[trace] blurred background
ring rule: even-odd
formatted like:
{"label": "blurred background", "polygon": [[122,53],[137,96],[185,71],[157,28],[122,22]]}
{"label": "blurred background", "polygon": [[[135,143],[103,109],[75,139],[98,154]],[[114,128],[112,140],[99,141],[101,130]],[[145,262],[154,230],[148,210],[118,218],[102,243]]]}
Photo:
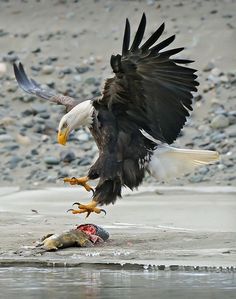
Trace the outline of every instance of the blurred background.
{"label": "blurred background", "polygon": [[[65,112],[63,108],[26,94],[18,88],[12,69],[12,63],[21,61],[29,75],[39,82],[60,93],[79,98],[91,98],[100,94],[105,78],[112,76],[110,64],[110,55],[120,53],[122,42],[125,20],[127,16],[131,23],[131,30],[135,31],[140,20],[142,13],[146,12],[147,20],[146,38],[165,21],[166,28],[162,40],[175,33],[177,38],[171,47],[185,46],[186,50],[180,53],[180,57],[195,60],[192,67],[197,69],[200,83],[199,92],[194,94],[194,111],[175,146],[216,150],[221,154],[221,161],[214,165],[199,168],[196,172],[168,183],[172,185],[197,184],[207,185],[235,185],[236,181],[236,32],[236,1],[232,0],[172,0],[122,0],[50,0],[7,1],[1,0],[0,5],[0,173],[0,186],[18,185],[24,188],[35,188],[39,186],[63,186],[60,177],[71,176],[82,176],[86,174],[97,153],[97,148],[88,130],[82,129],[72,134],[66,147],[57,144],[57,128],[60,118]],[[147,176],[144,184],[153,184],[154,180]],[[163,184],[161,181],[154,184]]]}

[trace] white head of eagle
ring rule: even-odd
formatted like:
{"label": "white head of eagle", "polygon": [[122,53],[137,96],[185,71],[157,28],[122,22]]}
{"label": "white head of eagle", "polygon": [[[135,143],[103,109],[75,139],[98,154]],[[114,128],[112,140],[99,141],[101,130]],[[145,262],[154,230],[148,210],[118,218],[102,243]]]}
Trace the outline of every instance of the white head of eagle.
{"label": "white head of eagle", "polygon": [[60,144],[65,145],[68,137],[71,131],[78,128],[82,126],[86,126],[90,127],[93,121],[93,117],[92,116],[93,114],[94,108],[91,101],[87,100],[77,105],[71,110],[66,114],[64,115],[60,121],[58,129],[58,141]]}

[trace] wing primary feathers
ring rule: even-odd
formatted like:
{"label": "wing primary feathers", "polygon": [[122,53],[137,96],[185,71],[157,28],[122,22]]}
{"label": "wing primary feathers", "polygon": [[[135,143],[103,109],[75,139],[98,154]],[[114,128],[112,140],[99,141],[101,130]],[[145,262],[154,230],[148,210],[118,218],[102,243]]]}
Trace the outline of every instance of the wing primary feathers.
{"label": "wing primary feathers", "polygon": [[178,53],[182,51],[183,49],[184,51],[184,47],[179,47],[181,48],[177,48],[162,52],[161,51],[161,55],[164,57],[168,57],[169,59],[169,57]]}
{"label": "wing primary feathers", "polygon": [[24,80],[22,77],[21,73],[20,73],[16,64],[15,63],[13,64],[15,76],[17,80],[17,81],[20,86],[24,91],[28,92],[28,89],[25,87]]}
{"label": "wing primary feathers", "polygon": [[78,101],[70,97],[61,95],[57,95],[53,94],[47,90],[44,90],[35,80],[28,78],[25,72],[23,65],[20,62],[18,66],[14,63],[13,66],[16,79],[20,87],[26,92],[37,96],[41,98],[46,99],[52,102],[65,106],[67,111],[69,111],[75,106],[78,104]]}
{"label": "wing primary feathers", "polygon": [[119,118],[120,127],[130,128],[133,125],[143,129],[153,137],[157,139],[170,144],[177,138],[192,108],[193,91],[197,91],[197,87],[199,84],[196,80],[195,70],[187,66],[193,60],[173,58],[171,56],[181,52],[184,48],[173,48],[169,45],[175,40],[175,35],[159,40],[164,31],[165,27],[164,23],[158,28],[154,32],[146,41],[142,42],[146,26],[146,16],[143,14],[132,42],[130,44],[130,24],[127,18],[126,22],[122,50],[122,56],[118,55],[111,56],[111,65],[115,75],[112,79],[106,81],[102,98],[98,102],[104,104]]}
{"label": "wing primary feathers", "polygon": [[143,38],[144,32],[145,32],[146,22],[146,18],[145,13],[143,13],[138,29],[135,35],[135,37],[131,47],[130,50],[132,52],[138,49],[139,46]]}
{"label": "wing primary feathers", "polygon": [[179,64],[187,64],[195,62],[194,61],[194,60],[180,59],[174,59],[170,60],[172,61]]}
{"label": "wing primary feathers", "polygon": [[128,19],[126,19],[126,23],[124,35],[123,41],[122,52],[122,56],[124,56],[128,54],[130,39],[130,24]]}
{"label": "wing primary feathers", "polygon": [[169,45],[174,41],[175,37],[175,35],[172,35],[172,36],[166,39],[150,49],[151,51],[151,53],[155,53],[158,52]]}
{"label": "wing primary feathers", "polygon": [[165,26],[164,22],[152,35],[141,47],[141,49],[143,52],[149,49],[159,38],[162,34],[164,30]]}
{"label": "wing primary feathers", "polygon": [[29,79],[26,74],[23,66],[20,62],[18,68],[17,66],[14,62],[13,66],[16,79],[20,87],[26,92],[30,94],[36,95],[45,99],[49,99],[48,100],[54,95],[42,89],[38,83],[34,80]]}

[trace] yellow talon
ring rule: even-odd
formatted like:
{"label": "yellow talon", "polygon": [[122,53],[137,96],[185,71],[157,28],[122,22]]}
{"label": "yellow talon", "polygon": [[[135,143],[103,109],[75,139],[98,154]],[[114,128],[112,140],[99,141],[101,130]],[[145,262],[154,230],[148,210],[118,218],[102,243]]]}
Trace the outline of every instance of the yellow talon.
{"label": "yellow talon", "polygon": [[76,214],[87,213],[86,218],[93,212],[99,214],[103,211],[106,216],[106,211],[103,209],[97,208],[97,201],[94,200],[89,203],[85,205],[86,204],[75,203],[72,205],[78,205],[78,208],[80,209],[70,209],[66,212],[70,211],[73,213],[71,214]]}
{"label": "yellow talon", "polygon": [[88,184],[86,183],[90,180],[89,179],[86,175],[85,177],[77,178],[74,177],[70,178],[65,178],[63,179],[64,183],[68,183],[72,185],[79,185],[83,186],[86,190],[87,191],[92,191],[94,194],[94,189]]}

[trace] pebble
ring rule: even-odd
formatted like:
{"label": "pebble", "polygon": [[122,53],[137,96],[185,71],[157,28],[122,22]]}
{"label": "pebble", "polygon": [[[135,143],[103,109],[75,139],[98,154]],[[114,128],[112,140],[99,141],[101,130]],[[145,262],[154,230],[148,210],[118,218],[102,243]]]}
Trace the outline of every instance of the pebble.
{"label": "pebble", "polygon": [[14,125],[15,123],[15,119],[11,117],[7,116],[5,117],[3,117],[0,121],[0,125],[7,126]]}
{"label": "pebble", "polygon": [[218,132],[214,133],[211,135],[211,141],[217,143],[218,143],[225,139],[226,138],[226,134],[224,133],[216,133]]}
{"label": "pebble", "polygon": [[16,156],[12,157],[12,159],[10,161],[10,163],[18,163],[22,161],[23,159],[22,158],[18,156]]}
{"label": "pebble", "polygon": [[222,75],[221,77],[220,75],[220,81],[223,83],[228,83],[229,81],[228,77],[226,75]]}
{"label": "pebble", "polygon": [[200,167],[198,171],[200,174],[205,175],[209,172],[209,168],[207,166],[204,166]]}
{"label": "pebble", "polygon": [[212,74],[211,73],[208,77],[208,80],[212,82],[212,83],[216,85],[221,83],[221,81],[220,77],[216,76]]}
{"label": "pebble", "polygon": [[230,125],[235,124],[236,124],[236,111],[232,110],[228,112],[229,121]]}
{"label": "pebble", "polygon": [[85,66],[83,67],[75,67],[76,71],[80,74],[81,74],[85,73],[89,71],[89,67]]}
{"label": "pebble", "polygon": [[92,77],[87,78],[84,82],[86,84],[91,85],[95,85],[96,83],[96,78]]}
{"label": "pebble", "polygon": [[0,143],[10,142],[14,141],[14,138],[10,135],[6,134],[2,134],[1,136],[0,134]]}
{"label": "pebble", "polygon": [[79,160],[78,165],[81,166],[86,166],[91,165],[91,159],[88,157],[84,157],[83,159]]}
{"label": "pebble", "polygon": [[75,81],[80,82],[82,81],[82,79],[80,75],[75,75],[74,78]]}
{"label": "pebble", "polygon": [[57,176],[49,175],[46,179],[48,183],[55,183],[55,181],[59,178]]}
{"label": "pebble", "polygon": [[36,114],[46,112],[48,109],[48,105],[44,104],[34,104],[30,107],[32,107],[32,111]]}
{"label": "pebble", "polygon": [[217,129],[221,129],[225,128],[229,126],[229,120],[225,115],[221,114],[220,114],[216,116],[212,119],[210,126],[211,125],[212,128]]}
{"label": "pebble", "polygon": [[34,125],[34,120],[31,118],[24,118],[26,119],[22,120],[21,124],[26,128],[32,128]]}
{"label": "pebble", "polygon": [[31,139],[27,136],[19,134],[17,134],[16,139],[17,142],[22,145],[27,146],[31,144]]}
{"label": "pebble", "polygon": [[44,162],[48,165],[57,165],[61,162],[60,161],[57,157],[49,156],[44,158]]}
{"label": "pebble", "polygon": [[192,175],[189,179],[189,182],[194,183],[198,183],[202,181],[203,179],[203,175],[198,174],[194,174],[196,175]]}
{"label": "pebble", "polygon": [[15,144],[8,145],[4,147],[4,150],[8,152],[9,152],[19,149],[20,146],[18,144],[14,143]]}
{"label": "pebble", "polygon": [[59,179],[62,178],[70,176],[69,175],[69,174],[67,170],[62,168],[62,170],[61,168],[58,172],[58,177]]}
{"label": "pebble", "polygon": [[209,62],[203,69],[204,72],[208,72],[215,68],[215,66],[213,62]]}
{"label": "pebble", "polygon": [[60,152],[60,159],[61,161],[69,163],[75,160],[76,158],[75,154],[74,153],[74,152],[67,150]]}
{"label": "pebble", "polygon": [[22,161],[23,159],[21,157],[17,156],[13,156],[9,162],[10,168],[11,169],[13,169],[17,167],[18,163]]}
{"label": "pebble", "polygon": [[13,63],[17,61],[18,60],[18,56],[13,52],[15,51],[11,51],[9,52],[5,55],[3,57],[3,61]]}
{"label": "pebble", "polygon": [[45,65],[43,66],[41,71],[43,75],[49,75],[53,73],[55,69],[52,65]]}
{"label": "pebble", "polygon": [[232,125],[226,129],[226,133],[227,133],[229,137],[233,138],[236,137],[236,124],[235,124],[233,125]]}
{"label": "pebble", "polygon": [[212,75],[217,77],[221,75],[222,75],[222,73],[219,68],[216,67],[212,69],[211,72]]}

